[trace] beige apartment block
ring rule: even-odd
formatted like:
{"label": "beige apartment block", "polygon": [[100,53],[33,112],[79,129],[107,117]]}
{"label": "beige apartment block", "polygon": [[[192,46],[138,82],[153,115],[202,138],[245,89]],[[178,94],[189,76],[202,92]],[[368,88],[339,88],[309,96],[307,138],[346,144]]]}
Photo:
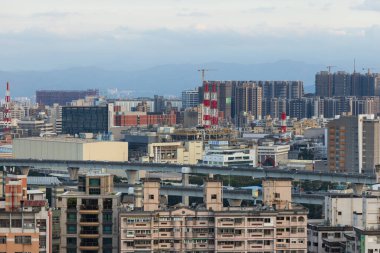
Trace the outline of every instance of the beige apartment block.
{"label": "beige apartment block", "polygon": [[152,143],[148,145],[148,157],[146,160],[157,163],[165,163],[188,164],[197,164],[199,160],[202,160],[203,152],[203,141],[189,141],[187,142],[170,142],[156,143]]}
{"label": "beige apartment block", "polygon": [[286,252],[307,253],[307,210],[303,207],[292,204],[288,197],[291,193],[290,181],[269,179],[262,185],[268,187],[267,191],[273,191],[282,193],[278,198],[270,196],[265,199],[267,204],[263,206],[243,207],[223,207],[222,183],[212,179],[206,180],[204,188],[204,204],[190,207],[180,204],[173,207],[163,206],[159,201],[159,179],[144,179],[144,207],[120,211],[120,253],[135,252],[240,252],[263,252],[267,253],[278,252]]}
{"label": "beige apartment block", "polygon": [[102,141],[98,141],[94,139],[69,138],[59,137],[33,137],[31,138],[24,138],[14,139],[13,144],[13,154],[14,158],[29,159],[63,160],[83,160],[106,161],[128,161],[128,142]]}

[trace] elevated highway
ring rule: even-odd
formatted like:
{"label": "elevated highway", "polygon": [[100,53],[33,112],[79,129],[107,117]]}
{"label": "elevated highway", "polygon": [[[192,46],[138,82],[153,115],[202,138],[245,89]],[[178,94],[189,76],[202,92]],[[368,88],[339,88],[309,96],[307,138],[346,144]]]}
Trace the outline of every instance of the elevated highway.
{"label": "elevated highway", "polygon": [[95,169],[104,169],[110,173],[125,173],[130,174],[142,170],[156,172],[174,172],[188,174],[205,174],[239,176],[244,176],[256,178],[291,178],[294,180],[304,180],[330,182],[347,182],[355,184],[376,184],[376,177],[373,175],[338,173],[320,172],[293,170],[269,168],[257,168],[239,167],[235,168],[214,166],[196,165],[165,164],[151,163],[127,162],[95,161],[78,161],[56,160],[13,159],[0,159],[0,166],[11,167],[28,167],[41,170],[65,170],[69,168],[75,168],[88,170]]}

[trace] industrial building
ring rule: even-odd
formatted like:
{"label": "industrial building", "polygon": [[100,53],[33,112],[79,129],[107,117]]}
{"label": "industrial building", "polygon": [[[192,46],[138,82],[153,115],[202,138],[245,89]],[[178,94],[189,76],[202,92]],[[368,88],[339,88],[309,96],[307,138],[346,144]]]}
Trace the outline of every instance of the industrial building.
{"label": "industrial building", "polygon": [[99,141],[95,139],[68,138],[60,137],[32,137],[30,138],[21,138],[13,140],[13,158],[34,159],[59,160],[85,160],[108,161],[128,161],[128,142],[103,141]]}

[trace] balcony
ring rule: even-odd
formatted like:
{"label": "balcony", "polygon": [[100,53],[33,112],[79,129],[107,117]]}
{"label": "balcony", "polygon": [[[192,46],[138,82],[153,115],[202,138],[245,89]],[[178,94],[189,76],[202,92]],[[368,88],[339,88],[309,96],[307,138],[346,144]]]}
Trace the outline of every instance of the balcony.
{"label": "balcony", "polygon": [[82,214],[98,214],[100,213],[99,208],[99,206],[97,205],[81,205],[80,208],[79,213]]}
{"label": "balcony", "polygon": [[82,246],[83,245],[79,246],[79,249],[85,251],[85,250],[92,251],[97,251],[101,248],[97,245],[92,245]]}
{"label": "balcony", "polygon": [[100,222],[99,224],[99,219],[95,218],[97,219],[88,219],[90,218],[84,219],[86,218],[81,218],[80,221],[80,226],[99,226]]}
{"label": "balcony", "polygon": [[97,230],[83,230],[81,231],[80,232],[79,237],[82,238],[99,238],[99,231]]}

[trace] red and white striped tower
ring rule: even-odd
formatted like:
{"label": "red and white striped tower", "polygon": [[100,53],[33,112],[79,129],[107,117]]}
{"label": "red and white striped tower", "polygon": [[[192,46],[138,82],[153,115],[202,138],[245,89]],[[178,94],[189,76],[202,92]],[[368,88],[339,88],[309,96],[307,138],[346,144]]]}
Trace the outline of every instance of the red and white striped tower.
{"label": "red and white striped tower", "polygon": [[210,94],[211,100],[210,110],[211,118],[211,126],[213,127],[217,127],[218,125],[218,114],[217,97],[217,89],[216,84],[214,81],[212,84],[212,89]]}
{"label": "red and white striped tower", "polygon": [[5,103],[4,118],[4,122],[5,126],[4,128],[4,132],[6,132],[10,131],[11,124],[11,120],[10,103],[10,87],[8,81],[6,85]]}
{"label": "red and white striped tower", "polygon": [[210,94],[209,83],[205,81],[203,84],[203,96],[204,94],[203,103],[203,124],[204,128],[210,128],[211,124],[210,119],[211,118],[210,113]]}
{"label": "red and white striped tower", "polygon": [[286,113],[284,112],[282,112],[281,117],[281,133],[285,133],[287,132],[286,117]]}

